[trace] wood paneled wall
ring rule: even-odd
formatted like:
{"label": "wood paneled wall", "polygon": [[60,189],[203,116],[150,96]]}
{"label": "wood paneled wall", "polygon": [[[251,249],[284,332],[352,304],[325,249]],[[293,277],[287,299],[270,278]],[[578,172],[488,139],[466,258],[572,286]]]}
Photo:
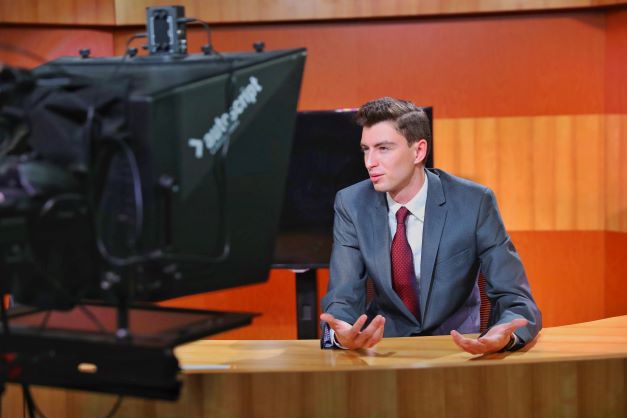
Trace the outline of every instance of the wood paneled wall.
{"label": "wood paneled wall", "polygon": [[436,119],[434,129],[436,141],[434,151],[438,167],[486,185],[495,191],[505,223],[509,230],[532,231],[536,230],[555,231],[609,230],[627,232],[627,115],[570,115],[560,116]]}
{"label": "wood paneled wall", "polygon": [[[533,290],[543,312],[546,326],[560,325],[627,313],[627,268],[622,260],[627,252],[627,83],[624,76],[627,65],[627,6],[589,8],[627,2],[583,0],[558,0],[523,2],[495,1],[463,2],[376,2],[369,1],[297,2],[292,0],[211,2],[189,1],[186,12],[217,22],[303,19],[299,13],[317,13],[309,19],[342,18],[347,12],[361,16],[405,16],[428,13],[411,7],[441,7],[440,16],[387,20],[365,19],[300,23],[295,22],[217,25],[212,32],[215,47],[223,51],[250,49],[253,41],[264,40],[269,49],[308,47],[308,57],[299,107],[304,110],[355,107],[376,96],[393,95],[435,107],[435,164],[455,174],[484,183],[495,190],[507,226],[527,268]],[[90,46],[94,55],[120,54],[129,35],[143,29],[132,27],[70,27],[74,24],[143,23],[143,1],[116,1],[113,9],[108,8],[113,0],[70,0],[9,2],[0,0],[0,21],[61,24],[66,26],[0,26],[0,41],[32,50],[47,59],[76,54],[79,48]],[[296,338],[294,274],[277,269],[266,284],[173,300],[170,305],[262,312],[254,326],[224,334],[219,338]],[[511,11],[532,7],[585,7],[580,11],[463,15],[472,11],[502,11],[505,4]],[[0,50],[0,61],[30,67],[38,63],[34,60]],[[197,27],[189,30],[190,50],[197,51],[207,35]],[[320,292],[325,290],[328,272],[321,271]],[[273,16],[264,14],[279,9]]]}
{"label": "wood paneled wall", "polygon": [[627,65],[627,8],[623,7],[614,10],[608,11],[606,19],[606,43],[605,66],[605,85],[606,113],[627,113],[627,82],[624,81]]}

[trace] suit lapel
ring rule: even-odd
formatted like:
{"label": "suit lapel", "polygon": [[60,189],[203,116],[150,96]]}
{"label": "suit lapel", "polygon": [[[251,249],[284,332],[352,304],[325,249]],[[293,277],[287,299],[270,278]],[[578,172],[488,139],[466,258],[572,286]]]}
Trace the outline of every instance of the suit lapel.
{"label": "suit lapel", "polygon": [[388,211],[385,193],[374,192],[376,195],[374,205],[370,205],[369,212],[372,234],[372,245],[374,249],[375,261],[378,271],[376,277],[380,278],[379,283],[383,290],[387,292],[392,289],[391,278],[391,270],[389,250],[390,248],[390,234],[388,220]]}
{"label": "suit lapel", "polygon": [[447,212],[446,201],[441,182],[439,176],[427,170],[428,189],[424,220],[422,246],[421,265],[420,294],[420,306],[421,316],[424,325],[425,316],[428,299],[433,282],[433,275],[435,262],[446,218]]}

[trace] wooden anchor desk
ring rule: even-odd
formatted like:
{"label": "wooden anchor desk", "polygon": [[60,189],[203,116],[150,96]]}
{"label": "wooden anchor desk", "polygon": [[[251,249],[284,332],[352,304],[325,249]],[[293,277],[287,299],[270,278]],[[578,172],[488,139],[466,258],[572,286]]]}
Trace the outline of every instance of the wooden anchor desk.
{"label": "wooden anchor desk", "polygon": [[[154,401],[126,397],[115,417],[243,417],[404,417],[417,416],[433,418],[438,417],[627,417],[627,315],[585,323],[544,329],[534,342],[519,352],[479,357],[464,353],[455,347],[449,336],[385,339],[373,349],[356,352],[336,350],[320,350],[318,340],[246,341],[203,340],[180,347],[176,352],[184,372],[181,376],[184,384],[180,399],[176,402]],[[115,401],[116,396],[36,387],[33,391],[37,405],[49,417],[100,417],[106,414]],[[5,417],[22,417],[22,396],[18,386],[8,385],[3,400]]]}

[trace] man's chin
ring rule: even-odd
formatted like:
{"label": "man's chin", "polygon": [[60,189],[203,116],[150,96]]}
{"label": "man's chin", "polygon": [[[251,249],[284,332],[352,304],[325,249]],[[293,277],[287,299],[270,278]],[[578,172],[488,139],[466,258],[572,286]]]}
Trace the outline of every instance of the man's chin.
{"label": "man's chin", "polygon": [[373,187],[376,191],[381,192],[387,192],[388,190],[388,188],[381,182],[376,182],[378,183],[373,182]]}

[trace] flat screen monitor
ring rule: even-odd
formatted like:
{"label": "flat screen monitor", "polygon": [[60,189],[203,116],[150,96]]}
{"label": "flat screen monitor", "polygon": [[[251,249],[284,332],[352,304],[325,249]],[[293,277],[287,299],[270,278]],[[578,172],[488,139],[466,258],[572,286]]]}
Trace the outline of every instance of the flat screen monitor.
{"label": "flat screen monitor", "polygon": [[[306,269],[304,268],[328,267],[332,247],[333,209],[335,194],[341,189],[368,178],[360,147],[361,129],[354,121],[356,109],[340,110],[310,111],[299,112],[297,116],[284,200],[273,264],[274,268]],[[433,138],[433,107],[421,107],[428,114]],[[426,163],[427,167],[433,167],[433,150],[431,150]]]}

